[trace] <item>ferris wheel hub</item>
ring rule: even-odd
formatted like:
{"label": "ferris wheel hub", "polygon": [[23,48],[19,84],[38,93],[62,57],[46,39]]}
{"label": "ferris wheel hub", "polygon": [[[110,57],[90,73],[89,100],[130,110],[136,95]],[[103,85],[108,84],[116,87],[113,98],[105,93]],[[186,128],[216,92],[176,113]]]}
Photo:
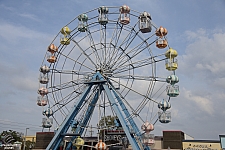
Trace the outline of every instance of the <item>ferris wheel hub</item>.
{"label": "ferris wheel hub", "polygon": [[103,65],[95,70],[97,71],[95,72],[98,72],[104,76],[111,77],[113,73],[113,72],[110,66],[108,65]]}

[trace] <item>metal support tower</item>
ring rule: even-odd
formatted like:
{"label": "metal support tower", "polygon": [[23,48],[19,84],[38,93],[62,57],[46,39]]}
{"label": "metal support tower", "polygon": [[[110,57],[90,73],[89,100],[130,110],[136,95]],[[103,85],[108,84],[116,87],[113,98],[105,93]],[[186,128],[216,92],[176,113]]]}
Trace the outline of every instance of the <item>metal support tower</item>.
{"label": "metal support tower", "polygon": [[[121,98],[112,85],[107,82],[107,79],[104,78],[98,70],[95,75],[92,78],[92,80],[86,83],[87,85],[80,98],[74,106],[70,113],[69,114],[65,119],[63,123],[58,130],[46,149],[49,150],[57,150],[57,149],[62,141],[64,136],[69,128],[71,123],[79,112],[80,108],[85,101],[86,96],[87,96],[91,89],[93,85],[97,85],[98,89],[93,98],[91,102],[91,105],[89,105],[84,117],[80,123],[79,121],[79,126],[75,131],[74,135],[71,139],[72,142],[79,134],[80,136],[83,134],[84,128],[81,128],[86,126],[94,110],[100,94],[104,90],[112,107],[116,114],[131,145],[133,149],[138,150],[150,150],[150,148],[149,147],[145,147],[141,142],[141,133],[126,107],[123,102]],[[135,132],[135,133],[132,132],[125,119],[125,117],[127,118],[129,122],[131,127]],[[72,145],[71,141],[67,146],[66,150],[67,149],[69,149]],[[122,112],[119,108],[118,103],[122,109]]]}

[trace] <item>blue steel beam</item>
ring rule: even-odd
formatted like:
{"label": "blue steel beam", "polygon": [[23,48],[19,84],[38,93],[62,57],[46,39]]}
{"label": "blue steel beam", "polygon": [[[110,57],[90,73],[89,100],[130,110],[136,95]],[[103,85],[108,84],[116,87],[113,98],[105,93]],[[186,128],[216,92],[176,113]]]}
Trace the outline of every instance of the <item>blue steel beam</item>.
{"label": "blue steel beam", "polygon": [[[80,122],[80,126],[76,128],[75,133],[76,134],[82,135],[84,130],[84,128],[87,124],[90,119],[90,116],[92,116],[94,109],[99,97],[99,93],[100,95],[102,90],[98,89],[94,97],[91,102],[91,104],[89,104],[88,108],[85,114],[85,116],[82,122],[81,124]],[[71,142],[67,145],[67,148],[65,149],[70,149],[71,145],[72,147],[72,142]],[[76,137],[75,136],[71,138],[71,141],[73,141]]]}
{"label": "blue steel beam", "polygon": [[138,144],[136,140],[135,141],[134,137],[132,137],[128,127],[124,118],[120,110],[119,109],[117,104],[115,100],[112,95],[111,91],[109,90],[108,85],[104,84],[103,85],[104,89],[106,92],[108,98],[112,107],[120,121],[123,128],[129,141],[132,146],[133,149],[136,150],[141,150],[141,149]]}
{"label": "blue steel beam", "polygon": [[[74,107],[63,123],[58,130],[50,143],[46,149],[49,150],[56,150],[63,139],[63,134],[66,133],[70,126],[71,121],[75,118],[87,95],[90,91],[93,84],[98,85],[100,89],[100,93],[103,89],[104,89],[111,104],[116,114],[119,119],[128,139],[133,149],[137,150],[141,150],[141,149],[138,144],[133,135],[131,135],[129,128],[126,123],[125,119],[117,104],[115,99],[114,99],[112,94],[107,84],[105,84],[106,81],[102,75],[97,71],[97,73],[93,76],[91,81],[87,83],[88,85],[84,91],[81,97],[74,106]],[[92,114],[95,107],[94,107],[98,100],[99,95],[98,94],[99,92],[97,92],[94,97],[91,103],[92,103],[88,108],[88,110],[85,115],[85,118],[83,119],[82,126],[86,126],[88,121],[90,118],[90,114]],[[114,90],[113,92],[122,108],[123,111],[127,117],[131,115],[129,113],[122,101],[118,95]],[[136,133],[140,133],[135,123],[132,118],[132,120],[129,120],[130,124],[135,128]],[[82,134],[84,129],[82,128],[76,130],[76,133]],[[65,149],[69,149],[72,143],[70,143],[70,145]]]}
{"label": "blue steel beam", "polygon": [[[129,112],[126,107],[121,98],[114,89],[113,87],[112,90],[114,94],[122,109],[122,110],[126,116],[126,117],[128,120],[130,124],[134,130],[136,135],[138,136],[138,141],[139,139],[140,143],[142,143],[141,140],[141,135],[142,135],[139,129],[134,121],[131,116]],[[144,148],[145,146],[145,150],[150,150],[150,147],[143,145]]]}
{"label": "blue steel beam", "polygon": [[57,150],[60,144],[63,139],[64,136],[61,135],[64,133],[66,133],[70,126],[71,120],[75,118],[75,117],[78,113],[78,112],[88,93],[90,92],[92,85],[88,85],[85,89],[80,98],[74,106],[70,113],[68,115],[60,126],[60,127],[57,131],[53,138],[46,149],[47,150]]}
{"label": "blue steel beam", "polygon": [[[92,101],[90,105],[89,106],[84,118],[82,124],[81,122],[81,126],[85,127],[90,119],[90,116],[92,116],[94,109],[99,97],[99,93],[100,95],[102,90],[99,89],[95,95],[95,96]],[[74,133],[79,133],[81,136],[84,130],[84,128],[81,128],[77,130],[78,131]]]}

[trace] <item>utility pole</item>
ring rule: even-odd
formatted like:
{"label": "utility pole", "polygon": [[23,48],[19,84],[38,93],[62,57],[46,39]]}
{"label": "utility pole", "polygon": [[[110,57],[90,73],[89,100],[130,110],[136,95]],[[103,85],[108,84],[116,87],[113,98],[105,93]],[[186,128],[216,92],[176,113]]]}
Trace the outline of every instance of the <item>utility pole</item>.
{"label": "utility pole", "polygon": [[26,142],[27,130],[30,128],[26,128],[26,130],[24,138],[24,145],[23,150],[25,150],[26,144]]}
{"label": "utility pole", "polygon": [[94,131],[92,129],[92,125],[91,125],[90,129],[89,133],[90,131],[90,135],[92,138],[92,134]]}

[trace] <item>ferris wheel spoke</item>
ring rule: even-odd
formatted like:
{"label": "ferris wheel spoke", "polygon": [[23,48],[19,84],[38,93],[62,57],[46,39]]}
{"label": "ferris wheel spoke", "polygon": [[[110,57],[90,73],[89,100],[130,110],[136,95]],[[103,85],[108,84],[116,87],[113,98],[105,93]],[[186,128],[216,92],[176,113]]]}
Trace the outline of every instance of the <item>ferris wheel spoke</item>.
{"label": "ferris wheel spoke", "polygon": [[56,69],[52,69],[52,73],[66,74],[79,75],[92,75],[93,73],[94,72],[86,71],[82,71],[78,70],[80,71],[76,70],[65,70],[61,69],[61,70]]}
{"label": "ferris wheel spoke", "polygon": [[157,62],[159,62],[165,60],[166,60],[166,58],[157,60],[154,59],[158,56],[153,56],[155,57],[150,57],[142,60],[127,64],[128,65],[124,65],[116,68],[113,68],[114,74],[116,74],[127,71],[132,69],[139,68],[149,65],[151,65]]}
{"label": "ferris wheel spoke", "polygon": [[67,56],[61,53],[60,54],[70,60],[71,60],[76,63],[90,70],[95,71],[95,70],[90,67],[85,65],[77,60],[74,60],[74,59]]}
{"label": "ferris wheel spoke", "polygon": [[96,59],[95,57],[96,61],[96,65],[95,66],[97,69],[98,66],[97,65],[101,64],[101,60],[97,51],[96,46],[95,48],[95,43],[93,39],[92,35],[88,27],[86,34],[87,33],[88,38],[89,36],[90,47],[93,51],[95,55]]}
{"label": "ferris wheel spoke", "polygon": [[57,91],[64,90],[62,89],[67,89],[73,87],[77,85],[81,85],[85,83],[85,80],[84,80],[79,79],[70,81],[66,82],[57,84],[59,85],[49,86],[49,89],[52,89],[51,93],[52,91],[53,93]]}
{"label": "ferris wheel spoke", "polygon": [[[150,118],[150,122],[153,122],[152,124],[155,125],[158,122],[159,119],[158,119],[159,117],[158,117],[158,112],[155,112],[155,114],[154,114],[155,115]],[[156,118],[156,119],[155,119]],[[154,120],[155,120],[155,121]],[[153,121],[154,121],[154,122]]]}
{"label": "ferris wheel spoke", "polygon": [[[57,105],[61,103],[64,103],[66,100],[67,99],[73,95],[74,94],[80,95],[82,92],[78,92],[80,91],[86,86],[83,85],[79,87],[76,87],[78,88],[71,90],[73,91],[63,96],[59,96],[62,98],[58,99],[58,102],[57,100],[55,105],[53,105],[53,106]],[[54,93],[52,94],[56,94],[58,93]]]}
{"label": "ferris wheel spoke", "polygon": [[112,36],[110,42],[110,46],[108,50],[109,52],[110,50],[110,54],[109,59],[107,63],[108,64],[113,61],[113,57],[117,51],[116,48],[116,47],[118,43],[122,32],[123,26],[117,22],[115,26],[115,28],[112,34]]}
{"label": "ferris wheel spoke", "polygon": [[[130,28],[131,29],[127,31],[129,31],[127,34],[127,35],[119,46],[113,58],[114,60],[111,64],[113,67],[124,53],[125,56],[126,54],[125,52],[127,49],[137,36],[139,31],[135,31],[135,26],[138,24],[136,23],[134,27]],[[126,30],[125,27],[124,30]]]}
{"label": "ferris wheel spoke", "polygon": [[[163,88],[166,83],[165,83],[156,91],[154,92],[156,93],[151,93],[151,97],[155,97],[155,99],[158,99],[166,90],[167,89],[162,90],[162,88]],[[150,103],[152,102],[150,102],[145,99],[144,99],[137,108],[136,110],[137,112],[141,112],[142,110],[142,108],[143,110],[145,106],[149,103],[149,105],[148,110],[150,107]],[[158,93],[161,89],[162,91],[161,90],[161,94],[160,92],[159,95]],[[156,95],[157,93],[158,95],[156,98]]]}
{"label": "ferris wheel spoke", "polygon": [[143,97],[145,97],[149,100],[154,102],[158,104],[158,102],[148,97],[145,96],[147,95],[142,94],[139,92],[135,90],[133,90],[133,89],[126,86],[121,83],[120,83],[117,81],[113,79],[110,80],[113,80],[115,82],[128,89],[131,91],[132,91],[137,94]]}
{"label": "ferris wheel spoke", "polygon": [[[149,44],[148,43],[147,41],[153,36],[154,36],[154,34],[145,39],[143,39],[138,35],[142,40],[142,42],[128,52],[127,53],[128,56],[129,54],[135,52],[131,57],[132,58],[147,48],[153,43],[155,42],[155,41]],[[116,49],[116,45],[113,45],[114,49]],[[142,47],[142,45],[146,44],[145,45],[147,46]]]}
{"label": "ferris wheel spoke", "polygon": [[[131,60],[136,56],[142,52],[147,49],[149,49],[149,47],[156,41],[154,41],[151,43],[150,44],[145,41],[148,39],[145,40],[135,47],[130,50],[129,52],[125,53],[124,54],[121,58],[117,60],[117,62],[116,67],[124,65],[128,60]],[[130,59],[124,59],[128,57]]]}
{"label": "ferris wheel spoke", "polygon": [[156,81],[152,79],[149,84],[148,87],[148,89],[144,98],[137,107],[135,111],[138,115],[144,107],[145,107],[148,102],[150,103],[153,101],[148,101],[147,97],[152,97],[153,88],[154,88]]}
{"label": "ferris wheel spoke", "polygon": [[116,90],[113,86],[114,91],[116,91],[116,92],[120,97],[121,99],[124,103],[131,111],[131,113],[129,117],[128,115],[126,119],[128,120],[130,118],[135,118],[135,117],[139,119],[140,120],[142,121],[140,122],[144,122],[144,118],[143,120],[142,118],[139,114],[138,112],[137,114],[137,112],[130,104],[125,98],[126,97],[122,96],[121,92],[117,91]]}
{"label": "ferris wheel spoke", "polygon": [[125,74],[127,75],[123,74],[125,75],[120,74],[118,75],[112,75],[112,76],[108,78],[112,79],[110,78],[116,78],[120,79],[118,78],[125,79],[140,80],[151,81],[155,80],[154,81],[166,82],[166,78],[157,77],[153,76],[145,76],[135,75]]}
{"label": "ferris wheel spoke", "polygon": [[[82,93],[83,92],[78,93],[74,91],[70,93],[65,96],[56,102],[52,107],[58,107],[57,111],[56,109],[55,112],[63,110],[62,108],[66,108],[67,110],[68,111],[69,111],[66,106],[73,101],[79,97]],[[83,85],[82,87],[78,87],[80,88],[76,90],[78,90],[82,88],[82,90],[85,86]],[[76,93],[75,96],[72,97],[72,94],[73,96],[75,92]]]}
{"label": "ferris wheel spoke", "polygon": [[[81,47],[76,41],[72,39],[72,40],[82,52],[86,57],[95,67],[96,69],[97,67],[97,66],[92,60],[89,56],[90,55],[87,55],[83,49]],[[95,71],[89,67],[82,64],[77,61],[76,61],[72,59],[74,61],[81,65],[82,65],[89,69]]]}
{"label": "ferris wheel spoke", "polygon": [[59,122],[57,121],[56,117],[53,116],[55,115],[52,116],[58,127],[59,126],[60,126]]}
{"label": "ferris wheel spoke", "polygon": [[106,61],[108,54],[106,48],[106,26],[104,25],[105,26],[100,26],[100,41],[101,45],[100,43],[101,49],[101,56],[102,60],[101,60],[100,64],[106,65]]}
{"label": "ferris wheel spoke", "polygon": [[[133,30],[131,28],[131,31],[127,31],[127,29],[123,26],[122,25],[121,30],[123,29],[128,32],[126,36],[123,41],[121,39],[121,43],[117,48],[117,44],[114,44],[112,43],[110,44],[114,47],[114,51],[112,56],[110,60],[112,60],[109,62],[113,62],[109,64],[113,65],[114,65],[114,64],[117,60],[120,55],[122,55],[122,52],[125,51],[123,47],[126,47],[127,44],[129,44],[129,40],[132,40],[132,37],[136,35],[132,35],[133,31],[132,33]],[[121,37],[120,35],[122,35],[120,34],[124,32],[120,32],[119,36],[117,40],[119,40],[116,42],[120,42],[119,41]]]}

